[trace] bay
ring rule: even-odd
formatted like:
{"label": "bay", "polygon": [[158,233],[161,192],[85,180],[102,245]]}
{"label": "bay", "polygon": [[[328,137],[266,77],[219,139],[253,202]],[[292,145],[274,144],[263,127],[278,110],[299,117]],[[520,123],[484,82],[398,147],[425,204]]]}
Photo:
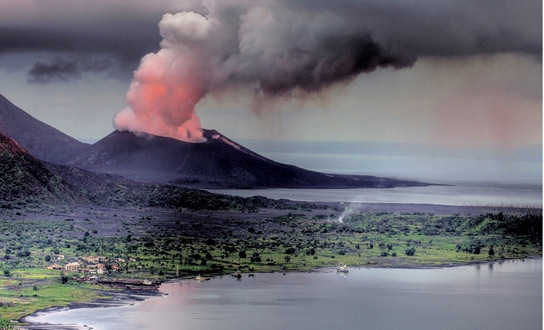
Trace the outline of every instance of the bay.
{"label": "bay", "polygon": [[44,323],[85,325],[100,330],[149,329],[208,330],[215,329],[234,330],[257,329],[353,329],[386,330],[408,329],[419,330],[453,329],[536,330],[542,327],[542,258],[530,258],[521,260],[509,260],[476,265],[427,269],[352,268],[347,275],[339,274],[333,269],[320,269],[316,272],[256,274],[253,278],[245,274],[240,282],[229,276],[217,277],[203,283],[192,280],[164,283],[160,289],[166,296],[151,298],[131,305],[109,308],[86,308],[44,313],[27,317],[27,321]]}

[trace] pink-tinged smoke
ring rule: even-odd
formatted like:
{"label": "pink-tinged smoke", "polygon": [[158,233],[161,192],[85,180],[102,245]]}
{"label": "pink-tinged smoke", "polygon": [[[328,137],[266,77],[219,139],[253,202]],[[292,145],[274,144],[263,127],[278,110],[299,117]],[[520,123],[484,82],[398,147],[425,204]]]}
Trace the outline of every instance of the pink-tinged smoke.
{"label": "pink-tinged smoke", "polygon": [[200,142],[205,141],[202,130],[200,120],[195,112],[195,106],[206,93],[203,79],[201,59],[198,58],[198,50],[189,48],[192,43],[206,37],[206,27],[207,21],[203,16],[190,12],[173,15],[166,13],[159,25],[161,34],[164,39],[161,44],[162,49],[156,53],[150,53],[142,59],[139,67],[135,73],[130,87],[126,97],[127,107],[114,117],[114,125],[117,130],[125,131],[144,132],[156,135],[165,136],[191,142]]}

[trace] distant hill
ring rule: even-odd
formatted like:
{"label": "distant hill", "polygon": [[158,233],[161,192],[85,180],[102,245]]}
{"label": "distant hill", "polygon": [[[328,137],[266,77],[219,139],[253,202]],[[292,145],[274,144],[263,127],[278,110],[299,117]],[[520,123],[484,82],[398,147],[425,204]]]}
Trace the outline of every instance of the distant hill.
{"label": "distant hill", "polygon": [[258,188],[273,187],[296,188],[353,188],[357,187],[378,188],[385,188],[403,186],[420,186],[424,183],[369,176],[327,174],[307,170],[294,166],[276,162],[262,156],[238,144],[215,130],[204,130],[204,135],[208,140],[203,143],[189,143],[169,138],[142,133],[136,134],[129,132],[114,132],[99,141],[68,162],[68,164],[96,172],[122,175],[138,181],[171,183],[202,188]]}
{"label": "distant hill", "polygon": [[86,197],[73,191],[68,182],[48,164],[40,161],[35,158],[22,148],[12,139],[0,134],[0,200],[12,200],[31,197],[39,197],[47,200],[64,199],[68,202],[84,201]]}
{"label": "distant hill", "polygon": [[243,198],[214,194],[204,191],[176,186],[134,182],[119,176],[101,174],[97,174],[84,170],[67,166],[53,164],[41,161],[32,156],[12,139],[0,133],[0,207],[11,207],[12,203],[23,205],[27,202],[45,202],[64,205],[79,204],[92,204],[110,206],[149,206],[215,210],[231,210],[254,211],[261,207],[284,207],[285,202],[275,201],[263,197]]}
{"label": "distant hill", "polygon": [[0,133],[13,138],[24,148],[34,156],[42,160],[58,163],[62,163],[66,160],[73,157],[90,145],[83,143],[38,120],[16,106],[0,94]]}

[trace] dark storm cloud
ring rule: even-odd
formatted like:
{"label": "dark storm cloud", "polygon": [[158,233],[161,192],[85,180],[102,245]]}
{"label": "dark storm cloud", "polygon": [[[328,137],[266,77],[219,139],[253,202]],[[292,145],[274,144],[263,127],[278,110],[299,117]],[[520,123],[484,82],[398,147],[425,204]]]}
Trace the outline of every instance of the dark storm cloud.
{"label": "dark storm cloud", "polygon": [[[69,24],[63,27],[59,26],[11,27],[0,27],[0,53],[27,52],[47,52],[60,54],[65,53],[78,53],[84,55],[105,55],[117,59],[131,71],[135,69],[142,56],[149,52],[157,50],[160,39],[156,22],[147,24],[141,23],[135,23],[118,25],[111,22],[108,23],[77,25],[73,26]],[[160,20],[160,16],[156,19]]]}
{"label": "dark storm cloud", "polygon": [[80,79],[83,73],[89,72],[94,73],[107,72],[112,66],[112,60],[105,58],[97,59],[89,57],[74,56],[68,57],[62,57],[58,56],[50,61],[46,62],[37,61],[28,72],[28,81],[31,83],[47,83],[57,81],[67,81]]}
{"label": "dark storm cloud", "polygon": [[[437,0],[433,1],[421,0],[345,0],[341,1],[305,0],[251,1],[247,0],[197,1],[105,1],[22,0],[4,5],[0,14],[0,53],[30,51],[75,54],[73,53],[106,55],[115,59],[127,72],[135,69],[141,57],[149,52],[158,50],[161,39],[157,25],[164,13],[192,10],[214,20],[221,29],[215,29],[205,42],[210,45],[198,45],[213,61],[216,72],[210,79],[210,85],[220,80],[252,83],[257,82],[265,93],[285,93],[296,87],[311,91],[318,91],[324,86],[382,66],[404,67],[412,64],[421,56],[456,56],[510,52],[541,55],[541,25],[542,3],[537,0]],[[179,41],[189,46],[191,41],[184,39]]]}
{"label": "dark storm cloud", "polygon": [[[108,68],[110,76],[121,76],[126,79],[137,66],[142,56],[159,48],[160,37],[157,24],[165,12],[189,9],[198,9],[200,5],[170,0],[156,0],[151,2],[142,0],[124,1],[97,0],[93,1],[79,0],[68,1],[60,0],[22,0],[4,3],[0,0],[2,9],[0,13],[0,54],[27,53],[40,53],[52,55],[50,61],[33,63],[32,73],[51,72],[44,82],[58,80],[53,78],[54,72],[60,72],[59,80],[66,80],[71,65],[55,65],[59,57],[63,59],[69,56],[69,62],[78,62],[72,56],[98,57],[109,57],[117,66]],[[81,73],[81,63],[72,63],[76,68],[72,77],[77,78]],[[30,75],[28,79],[35,82],[38,76]]]}
{"label": "dark storm cloud", "polygon": [[34,83],[46,83],[54,81],[66,81],[81,78],[81,73],[77,70],[77,66],[75,62],[67,61],[65,59],[58,57],[50,63],[46,63],[38,62],[30,69],[29,73],[29,77],[28,81]]}

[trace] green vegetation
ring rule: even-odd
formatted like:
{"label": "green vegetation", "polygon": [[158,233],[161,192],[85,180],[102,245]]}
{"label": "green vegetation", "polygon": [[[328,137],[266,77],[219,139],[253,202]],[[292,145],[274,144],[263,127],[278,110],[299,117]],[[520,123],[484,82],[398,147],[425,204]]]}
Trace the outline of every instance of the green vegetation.
{"label": "green vegetation", "polygon": [[[44,268],[54,262],[65,264],[71,258],[93,255],[107,257],[106,269],[120,269],[114,275],[123,274],[139,277],[158,276],[160,271],[164,277],[202,273],[219,274],[231,272],[239,268],[249,271],[262,271],[307,270],[317,266],[330,266],[340,263],[359,265],[377,264],[384,266],[429,266],[507,258],[516,258],[540,253],[542,219],[540,215],[506,215],[502,213],[475,216],[418,214],[368,213],[354,214],[345,218],[343,223],[327,221],[323,216],[314,216],[301,212],[269,217],[259,220],[233,221],[222,223],[220,219],[212,219],[198,223],[192,221],[157,224],[152,216],[118,220],[113,228],[100,235],[101,228],[87,220],[79,221],[69,218],[59,221],[52,220],[0,221],[0,239],[4,257],[1,264],[6,277],[19,277],[18,268]],[[63,254],[67,258],[61,261],[51,259],[55,254]]]}
{"label": "green vegetation", "polygon": [[52,264],[64,265],[76,261],[81,263],[81,268],[92,269],[94,262],[84,261],[83,256],[101,256],[105,274],[93,274],[102,277],[139,278],[169,278],[232,273],[237,270],[244,272],[302,271],[321,266],[334,266],[340,263],[350,265],[373,265],[389,267],[414,267],[447,265],[527,256],[541,254],[542,234],[542,214],[515,214],[497,213],[473,216],[455,214],[451,215],[380,213],[355,213],[344,218],[342,223],[335,221],[343,210],[335,206],[306,207],[295,210],[262,209],[257,213],[243,213],[236,211],[219,211],[197,212],[189,210],[157,209],[50,206],[43,204],[38,208],[0,209],[0,268],[0,320],[15,320],[42,308],[67,305],[71,302],[85,302],[98,298],[106,288],[96,285],[80,283],[74,279],[91,274],[72,271],[45,269]]}
{"label": "green vegetation", "polygon": [[[29,280],[21,280],[15,284],[6,284],[10,281],[4,281],[0,291],[0,298],[2,302],[0,309],[0,315],[3,319],[10,320],[16,320],[35,311],[55,306],[65,306],[75,302],[89,302],[100,297],[98,287],[86,284],[79,284],[73,283],[61,285],[58,279],[58,273],[54,277],[47,281],[43,281],[37,282]],[[29,285],[33,283],[38,283],[40,284]]]}
{"label": "green vegetation", "polygon": [[66,284],[61,284],[61,279],[58,271],[54,271],[36,268],[15,268],[11,275],[0,279],[0,329],[11,329],[13,324],[9,320],[15,320],[39,310],[55,306],[65,306],[75,302],[89,302],[101,297],[99,287],[95,285],[83,284],[72,281]]}

